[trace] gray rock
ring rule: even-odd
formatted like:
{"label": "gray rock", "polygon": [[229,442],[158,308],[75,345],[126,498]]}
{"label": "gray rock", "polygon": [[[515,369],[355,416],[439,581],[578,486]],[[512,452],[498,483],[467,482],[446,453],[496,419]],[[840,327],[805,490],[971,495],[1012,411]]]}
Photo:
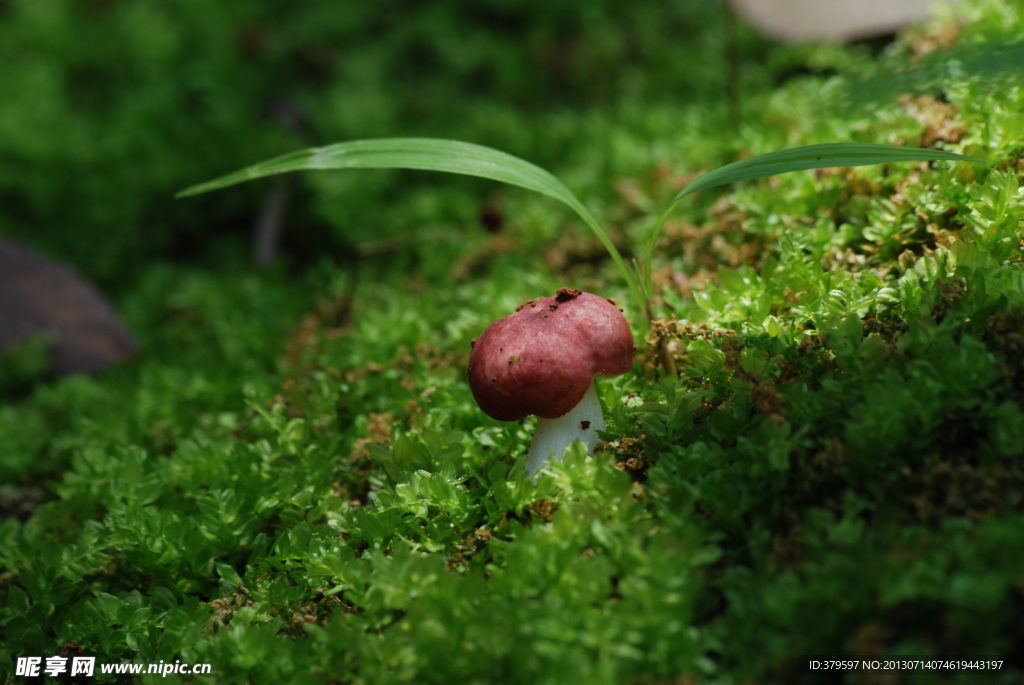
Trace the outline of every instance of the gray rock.
{"label": "gray rock", "polygon": [[137,349],[136,341],[97,290],[69,267],[45,259],[27,249],[0,237],[0,354],[33,336],[50,333],[55,340],[51,350],[52,370],[59,375],[80,372],[95,373],[134,354]]}
{"label": "gray rock", "polygon": [[804,42],[820,40],[844,41],[862,39],[894,32],[916,21],[922,20],[931,15],[938,0],[727,0],[741,18],[769,37],[788,42]]}

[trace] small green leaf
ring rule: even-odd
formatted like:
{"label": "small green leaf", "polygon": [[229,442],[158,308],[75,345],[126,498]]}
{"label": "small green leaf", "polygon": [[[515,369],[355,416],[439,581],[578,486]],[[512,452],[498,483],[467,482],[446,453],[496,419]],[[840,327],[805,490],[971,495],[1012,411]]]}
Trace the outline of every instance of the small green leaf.
{"label": "small green leaf", "polygon": [[769,335],[773,337],[777,337],[782,333],[782,329],[776,317],[769,314],[763,321],[762,326]]}
{"label": "small green leaf", "polygon": [[669,414],[669,408],[663,404],[658,402],[646,402],[633,410],[637,413],[653,413],[665,415]]}
{"label": "small green leaf", "polygon": [[863,335],[863,327],[859,317],[852,313],[846,317],[842,327],[844,333],[852,344],[859,343]]}
{"label": "small green leaf", "polygon": [[733,294],[740,294],[747,290],[748,287],[742,275],[737,271],[723,266],[718,269],[719,282],[724,290]]}
{"label": "small green leaf", "polygon": [[215,567],[222,580],[232,586],[237,587],[242,584],[242,579],[234,569],[230,565],[216,562]]}
{"label": "small green leaf", "polygon": [[29,599],[27,594],[20,588],[16,585],[9,585],[7,592],[7,600],[8,608],[15,614],[20,614],[26,612],[29,606]]}

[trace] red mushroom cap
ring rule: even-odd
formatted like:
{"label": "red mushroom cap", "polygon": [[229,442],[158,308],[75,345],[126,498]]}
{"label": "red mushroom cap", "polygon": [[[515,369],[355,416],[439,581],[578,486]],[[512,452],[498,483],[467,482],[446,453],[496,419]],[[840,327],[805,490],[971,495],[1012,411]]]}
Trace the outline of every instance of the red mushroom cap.
{"label": "red mushroom cap", "polygon": [[556,295],[527,303],[518,308],[517,312],[490,325],[475,342],[469,361],[469,383],[475,399],[483,411],[495,419],[507,421],[518,420],[532,413],[549,420],[566,414],[580,402],[596,375],[610,376],[623,374],[632,367],[634,346],[632,333],[620,310],[610,300],[569,288],[561,288]]}

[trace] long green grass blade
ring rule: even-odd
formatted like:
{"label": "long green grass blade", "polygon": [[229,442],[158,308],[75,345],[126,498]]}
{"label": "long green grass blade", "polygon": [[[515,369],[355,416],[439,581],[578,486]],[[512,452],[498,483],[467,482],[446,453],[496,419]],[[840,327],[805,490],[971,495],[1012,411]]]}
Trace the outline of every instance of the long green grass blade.
{"label": "long green grass blade", "polygon": [[521,159],[490,148],[458,141],[416,138],[394,138],[351,141],[320,147],[300,150],[258,163],[205,183],[193,186],[177,194],[177,197],[185,197],[223,188],[246,181],[291,171],[363,168],[396,168],[429,170],[483,177],[531,189],[561,200],[572,206],[580,203],[557,178],[544,170]]}
{"label": "long green grass blade", "polygon": [[638,292],[636,280],[617,249],[589,211],[563,183],[547,171],[522,159],[487,147],[459,141],[423,138],[391,138],[344,142],[322,147],[304,149],[261,162],[210,181],[186,189],[175,196],[181,198],[227,187],[250,180],[293,171],[368,168],[393,168],[427,170],[481,177],[532,190],[561,201],[573,209],[594,232],[622,271],[632,292]]}
{"label": "long green grass blade", "polygon": [[833,143],[800,147],[765,154],[732,163],[701,176],[676,195],[672,202],[673,206],[685,196],[697,191],[738,181],[771,176],[795,171],[831,167],[850,167],[877,164],[886,162],[943,160],[985,162],[981,159],[933,149],[913,148],[876,144],[846,143]]}

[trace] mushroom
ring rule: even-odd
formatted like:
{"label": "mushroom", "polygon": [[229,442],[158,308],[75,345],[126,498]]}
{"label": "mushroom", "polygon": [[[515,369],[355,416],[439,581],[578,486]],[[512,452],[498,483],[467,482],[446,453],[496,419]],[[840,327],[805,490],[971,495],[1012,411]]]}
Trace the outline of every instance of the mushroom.
{"label": "mushroom", "polygon": [[503,421],[515,421],[535,413],[539,420],[528,454],[527,471],[532,475],[552,457],[561,460],[564,449],[577,439],[581,440],[591,453],[598,441],[597,432],[606,428],[593,380],[596,375],[611,376],[623,374],[632,367],[634,344],[629,325],[613,301],[575,289],[561,288],[554,296],[529,301],[512,314],[490,325],[473,344],[468,371],[470,388],[480,408],[491,417]]}

